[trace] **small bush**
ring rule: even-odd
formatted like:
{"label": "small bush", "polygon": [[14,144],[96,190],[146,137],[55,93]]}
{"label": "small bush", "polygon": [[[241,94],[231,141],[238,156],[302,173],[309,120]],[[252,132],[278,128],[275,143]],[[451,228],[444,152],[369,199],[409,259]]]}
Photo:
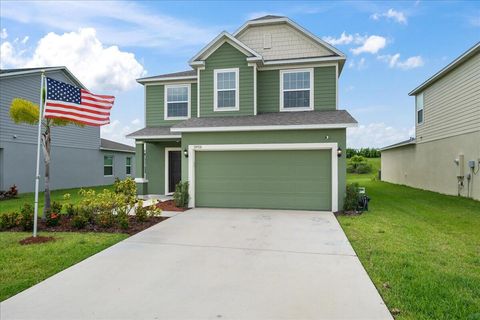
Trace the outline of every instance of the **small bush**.
{"label": "small bush", "polygon": [[370,173],[372,170],[372,165],[368,163],[366,158],[362,156],[354,155],[348,160],[347,165],[347,172],[350,173],[356,173],[361,174]]}
{"label": "small bush", "polygon": [[96,215],[96,219],[95,221],[97,225],[104,228],[108,228],[113,226],[115,222],[115,216],[112,211],[104,211]]}
{"label": "small bush", "polygon": [[118,214],[117,217],[118,224],[120,227],[120,228],[124,229],[124,230],[129,228],[129,221],[128,216],[129,215],[121,213],[123,214]]}
{"label": "small bush", "polygon": [[359,187],[358,183],[352,183],[347,185],[346,190],[346,194],[344,204],[344,210],[347,211],[354,211],[357,209],[359,198]]}
{"label": "small bush", "polygon": [[32,229],[33,228],[34,212],[34,208],[28,203],[24,203],[23,207],[22,207],[19,216],[18,214],[16,225],[22,227],[23,231],[28,231]]}
{"label": "small bush", "polygon": [[186,181],[184,182],[180,182],[176,185],[175,192],[173,196],[176,207],[185,208],[188,206],[189,197],[189,193],[188,191],[189,187],[189,183],[190,182]]}
{"label": "small bush", "polygon": [[10,187],[9,190],[5,191],[0,191],[0,200],[6,200],[17,197],[18,193],[18,190],[16,185],[14,185]]}
{"label": "small bush", "polygon": [[87,217],[83,214],[80,212],[78,212],[72,217],[71,222],[72,227],[76,228],[77,229],[81,229],[85,228],[85,227],[89,221],[88,217]]}
{"label": "small bush", "polygon": [[58,202],[54,201],[53,201],[50,207],[50,211],[54,213],[60,214],[62,210],[62,204]]}
{"label": "small bush", "polygon": [[17,225],[17,220],[19,215],[18,212],[9,212],[1,215],[0,216],[0,230],[7,230],[13,228]]}
{"label": "small bush", "polygon": [[148,213],[147,208],[144,208],[143,205],[143,201],[141,200],[137,202],[137,206],[135,209],[135,215],[137,220],[141,222],[146,221],[148,217]]}
{"label": "small bush", "polygon": [[50,211],[50,212],[47,213],[46,218],[46,225],[52,227],[58,225],[58,224],[60,220],[60,215],[59,213]]}
{"label": "small bush", "polygon": [[72,217],[78,210],[72,203],[68,203],[64,205],[64,207],[65,211],[68,217]]}

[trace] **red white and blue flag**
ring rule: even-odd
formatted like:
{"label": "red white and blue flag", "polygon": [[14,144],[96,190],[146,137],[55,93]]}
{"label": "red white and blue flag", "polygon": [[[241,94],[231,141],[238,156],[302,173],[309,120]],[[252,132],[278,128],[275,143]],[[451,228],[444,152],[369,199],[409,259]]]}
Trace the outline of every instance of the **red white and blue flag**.
{"label": "red white and blue flag", "polygon": [[44,115],[45,118],[58,118],[73,121],[92,126],[102,126],[110,123],[110,111],[113,106],[115,98],[114,96],[92,94],[89,91],[46,77],[46,97]]}

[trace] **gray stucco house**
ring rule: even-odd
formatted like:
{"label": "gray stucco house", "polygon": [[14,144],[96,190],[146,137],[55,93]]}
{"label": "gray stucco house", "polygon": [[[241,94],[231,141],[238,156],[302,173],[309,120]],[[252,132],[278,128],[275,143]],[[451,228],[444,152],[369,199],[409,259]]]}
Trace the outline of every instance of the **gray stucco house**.
{"label": "gray stucco house", "polygon": [[[113,184],[115,177],[123,179],[135,173],[135,149],[129,146],[100,138],[100,128],[91,126],[79,127],[70,125],[65,127],[56,127],[52,129],[51,189],[58,189]],[[11,69],[0,69],[0,190],[4,190],[15,184],[21,193],[34,191],[34,184],[36,153],[37,127],[32,125],[16,124],[10,119],[9,110],[12,99],[17,97],[26,99],[38,103],[39,99],[41,71],[45,70],[46,76],[67,83],[84,88],[86,87],[65,67],[48,67],[46,68]],[[40,167],[41,187],[43,184],[43,160]]]}

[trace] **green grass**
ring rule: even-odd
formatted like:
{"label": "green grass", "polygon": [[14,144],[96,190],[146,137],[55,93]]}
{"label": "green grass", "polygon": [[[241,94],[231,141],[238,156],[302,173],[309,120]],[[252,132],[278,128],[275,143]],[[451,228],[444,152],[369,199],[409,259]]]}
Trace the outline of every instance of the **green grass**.
{"label": "green grass", "polygon": [[31,235],[31,233],[9,232],[0,232],[0,302],[20,292],[86,258],[128,237],[126,234],[84,233],[42,233],[41,236],[54,236],[58,241],[47,243],[23,246],[18,243],[18,241]]}
{"label": "green grass", "polygon": [[[396,319],[480,319],[480,202],[469,199],[443,195],[436,193],[388,183],[371,180],[374,173],[366,175],[348,175],[349,182],[357,182],[364,187],[371,198],[370,211],[360,216],[353,217],[341,216],[339,220],[363,265],[390,309],[397,308],[400,312]],[[378,158],[373,161],[379,163]]]}
{"label": "green grass", "polygon": [[[22,205],[26,202],[30,203],[33,207],[34,201],[34,193],[25,193],[19,195],[18,198],[0,201],[0,214],[7,212],[15,211],[19,211]],[[56,201],[64,204],[63,195],[69,193],[71,196],[70,203],[77,203],[80,199],[78,192],[81,188],[74,188],[72,189],[64,189],[51,191],[51,202]],[[114,185],[107,185],[105,186],[85,187],[85,189],[92,189],[98,192],[102,191],[104,189],[112,189]],[[39,192],[39,211],[40,215],[43,210],[44,198],[44,192]]]}

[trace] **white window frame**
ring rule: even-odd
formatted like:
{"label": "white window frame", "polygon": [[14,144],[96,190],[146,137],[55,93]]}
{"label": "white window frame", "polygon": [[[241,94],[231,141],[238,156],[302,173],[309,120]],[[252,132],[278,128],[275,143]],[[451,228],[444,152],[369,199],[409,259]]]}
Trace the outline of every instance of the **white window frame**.
{"label": "white window frame", "polygon": [[[164,88],[164,120],[185,120],[190,118],[191,116],[191,84],[189,83],[187,84],[173,84],[165,85]],[[187,109],[188,109],[186,117],[169,117],[168,114],[168,89],[170,88],[187,88]],[[184,101],[177,101],[175,102],[171,102],[173,103],[186,102]]]}
{"label": "white window frame", "polygon": [[[416,124],[419,125],[423,124],[425,119],[424,102],[425,104],[424,98],[424,94],[423,92],[421,93],[416,95],[415,98],[415,114]],[[422,113],[422,120],[420,123],[418,120],[418,113],[421,109]],[[418,107],[418,100],[421,96],[422,105],[420,109]]]}
{"label": "white window frame", "polygon": [[[280,70],[280,111],[283,112],[306,111],[314,110],[314,68],[306,68],[304,69],[286,69]],[[297,73],[299,72],[309,72],[310,76],[310,89],[309,87],[310,92],[309,99],[310,103],[309,107],[295,108],[284,108],[284,91],[299,91],[299,89],[290,89],[284,90],[283,85],[284,81],[283,78],[285,74],[292,73]]]}
{"label": "white window frame", "polygon": [[[214,110],[215,112],[232,111],[238,111],[240,107],[239,104],[239,88],[240,90],[239,81],[239,68],[230,68],[226,69],[214,69]],[[217,77],[219,73],[224,73],[226,72],[235,72],[235,80],[236,84],[235,89],[235,107],[227,107],[229,108],[224,107],[218,108],[218,92],[221,91],[229,91],[233,89],[218,89],[217,86]]]}
{"label": "white window frame", "polygon": [[[131,156],[127,156],[126,158],[125,156],[125,171],[126,169],[125,173],[127,176],[131,176],[132,174],[132,158]],[[130,168],[130,173],[127,173],[127,168]],[[127,160],[130,159],[130,164],[128,164]]]}
{"label": "white window frame", "polygon": [[[104,156],[104,160],[103,169],[105,169],[105,167],[110,167],[111,165],[112,169],[112,174],[110,175],[105,175],[105,170],[103,170],[104,174],[104,177],[113,177],[114,175],[114,155],[112,154],[105,154]],[[112,159],[112,164],[107,166],[105,164],[105,157],[111,157]]]}

